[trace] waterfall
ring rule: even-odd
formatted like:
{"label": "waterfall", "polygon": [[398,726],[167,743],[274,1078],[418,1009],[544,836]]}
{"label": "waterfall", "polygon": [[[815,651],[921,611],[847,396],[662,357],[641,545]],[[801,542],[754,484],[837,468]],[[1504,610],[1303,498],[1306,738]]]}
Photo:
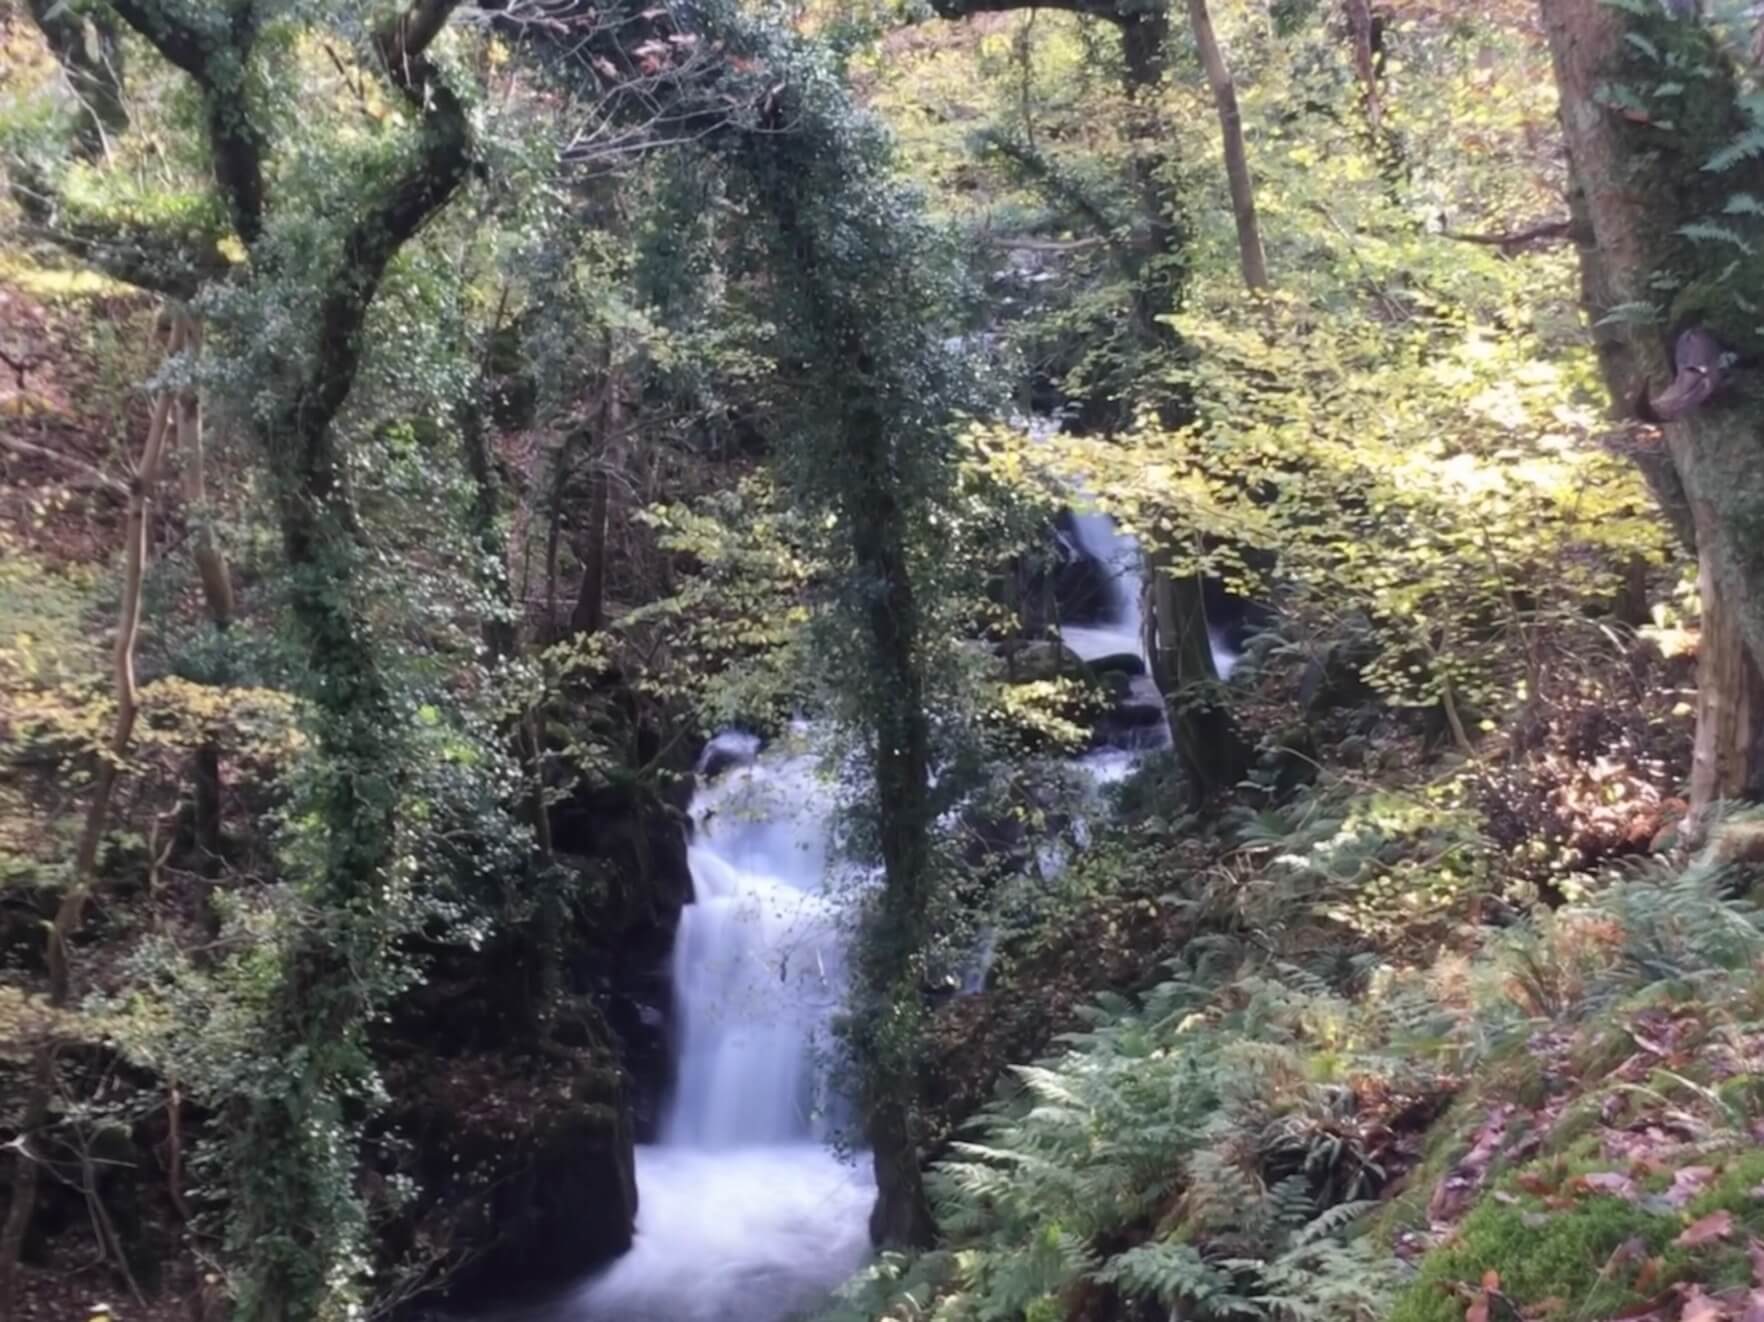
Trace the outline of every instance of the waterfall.
{"label": "waterfall", "polygon": [[1074,512],[1071,517],[1075,549],[1105,569],[1110,590],[1106,622],[1090,626],[1064,625],[1061,630],[1062,639],[1081,657],[1090,660],[1114,654],[1143,655],[1141,596],[1143,585],[1140,549],[1135,541],[1119,531],[1113,520],[1101,512]]}
{"label": "waterfall", "polygon": [[571,1322],[772,1322],[811,1304],[857,1269],[868,1256],[867,1216],[874,1193],[866,1161],[844,1164],[826,1145],[831,1098],[816,1060],[844,989],[845,959],[835,897],[827,894],[833,802],[811,755],[757,757],[757,739],[723,734],[707,749],[700,768],[721,773],[700,789],[691,806],[693,836],[688,853],[696,900],[684,909],[672,962],[680,1042],[678,1081],[656,1145],[637,1149],[639,1206],[634,1247],[555,1313]]}
{"label": "waterfall", "polygon": [[[847,981],[838,896],[830,891],[834,797],[808,751],[762,752],[754,736],[730,733],[713,740],[701,760],[688,859],[696,893],[683,915],[672,960],[679,1052],[676,1091],[661,1122],[659,1143],[637,1149],[639,1205],[634,1245],[622,1258],[545,1313],[545,1322],[777,1322],[815,1304],[869,1258],[867,1219],[875,1191],[866,1160],[842,1162],[826,1144],[836,1106],[818,1062]],[[1073,517],[1074,550],[1105,567],[1112,588],[1101,622],[1062,629],[1066,643],[1085,659],[1139,657],[1118,708],[1140,715],[1104,729],[1109,744],[1080,760],[1097,787],[1126,775],[1145,749],[1169,741],[1159,696],[1145,670],[1141,622],[1141,565],[1138,546],[1101,513]],[[962,990],[981,990],[996,938],[988,929]],[[1048,855],[1042,866],[1056,872],[1062,859]]]}
{"label": "waterfall", "polygon": [[[1072,513],[1073,537],[1077,549],[1105,568],[1111,585],[1110,619],[1102,626],[1062,626],[1061,637],[1080,657],[1090,660],[1113,654],[1130,653],[1144,655],[1142,602],[1143,584],[1143,561],[1137,541],[1120,531],[1112,519],[1101,512]],[[1228,679],[1238,659],[1216,626],[1209,624],[1208,631],[1215,666],[1221,679]]]}

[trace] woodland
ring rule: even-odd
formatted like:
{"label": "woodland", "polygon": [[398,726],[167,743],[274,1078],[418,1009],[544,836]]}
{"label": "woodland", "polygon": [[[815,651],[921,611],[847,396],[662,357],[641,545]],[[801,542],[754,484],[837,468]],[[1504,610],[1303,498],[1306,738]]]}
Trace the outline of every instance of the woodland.
{"label": "woodland", "polygon": [[284,1322],[504,1318],[551,1322],[1749,1322],[1764,1315],[1764,259],[1764,5],[1715,0],[0,0],[0,1322]]}

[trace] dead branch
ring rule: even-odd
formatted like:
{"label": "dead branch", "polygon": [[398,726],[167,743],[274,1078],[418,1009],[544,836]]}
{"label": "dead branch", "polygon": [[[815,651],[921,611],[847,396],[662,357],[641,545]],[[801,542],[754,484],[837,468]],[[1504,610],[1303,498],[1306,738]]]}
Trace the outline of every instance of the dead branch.
{"label": "dead branch", "polygon": [[1569,218],[1541,222],[1519,230],[1504,233],[1482,234],[1445,230],[1440,231],[1441,237],[1464,243],[1501,248],[1504,255],[1511,256],[1528,248],[1572,237],[1573,223]]}
{"label": "dead branch", "polygon": [[0,435],[0,447],[20,455],[43,459],[72,469],[94,483],[115,494],[126,497],[129,493],[129,486],[80,458],[17,438]]}

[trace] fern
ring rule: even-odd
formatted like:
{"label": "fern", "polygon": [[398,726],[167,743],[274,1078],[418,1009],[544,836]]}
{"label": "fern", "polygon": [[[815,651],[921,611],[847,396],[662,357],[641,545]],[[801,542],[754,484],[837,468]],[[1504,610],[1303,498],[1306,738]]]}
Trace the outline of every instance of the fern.
{"label": "fern", "polygon": [[1764,127],[1751,128],[1712,154],[1702,168],[1706,173],[1723,173],[1746,161],[1764,156]]}

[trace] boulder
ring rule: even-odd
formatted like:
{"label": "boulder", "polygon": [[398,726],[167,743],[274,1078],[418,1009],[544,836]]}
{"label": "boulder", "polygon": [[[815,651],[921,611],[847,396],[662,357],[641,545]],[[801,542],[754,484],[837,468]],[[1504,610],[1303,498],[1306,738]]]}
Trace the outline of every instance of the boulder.
{"label": "boulder", "polygon": [[1026,641],[1007,651],[1007,673],[1011,682],[1020,683],[1047,681],[1062,677],[1076,677],[1085,674],[1086,666],[1082,659],[1062,642],[1050,639]]}
{"label": "boulder", "polygon": [[1091,659],[1087,664],[1092,671],[1099,675],[1119,674],[1129,676],[1144,676],[1147,672],[1146,664],[1143,657],[1136,653],[1120,652]]}

